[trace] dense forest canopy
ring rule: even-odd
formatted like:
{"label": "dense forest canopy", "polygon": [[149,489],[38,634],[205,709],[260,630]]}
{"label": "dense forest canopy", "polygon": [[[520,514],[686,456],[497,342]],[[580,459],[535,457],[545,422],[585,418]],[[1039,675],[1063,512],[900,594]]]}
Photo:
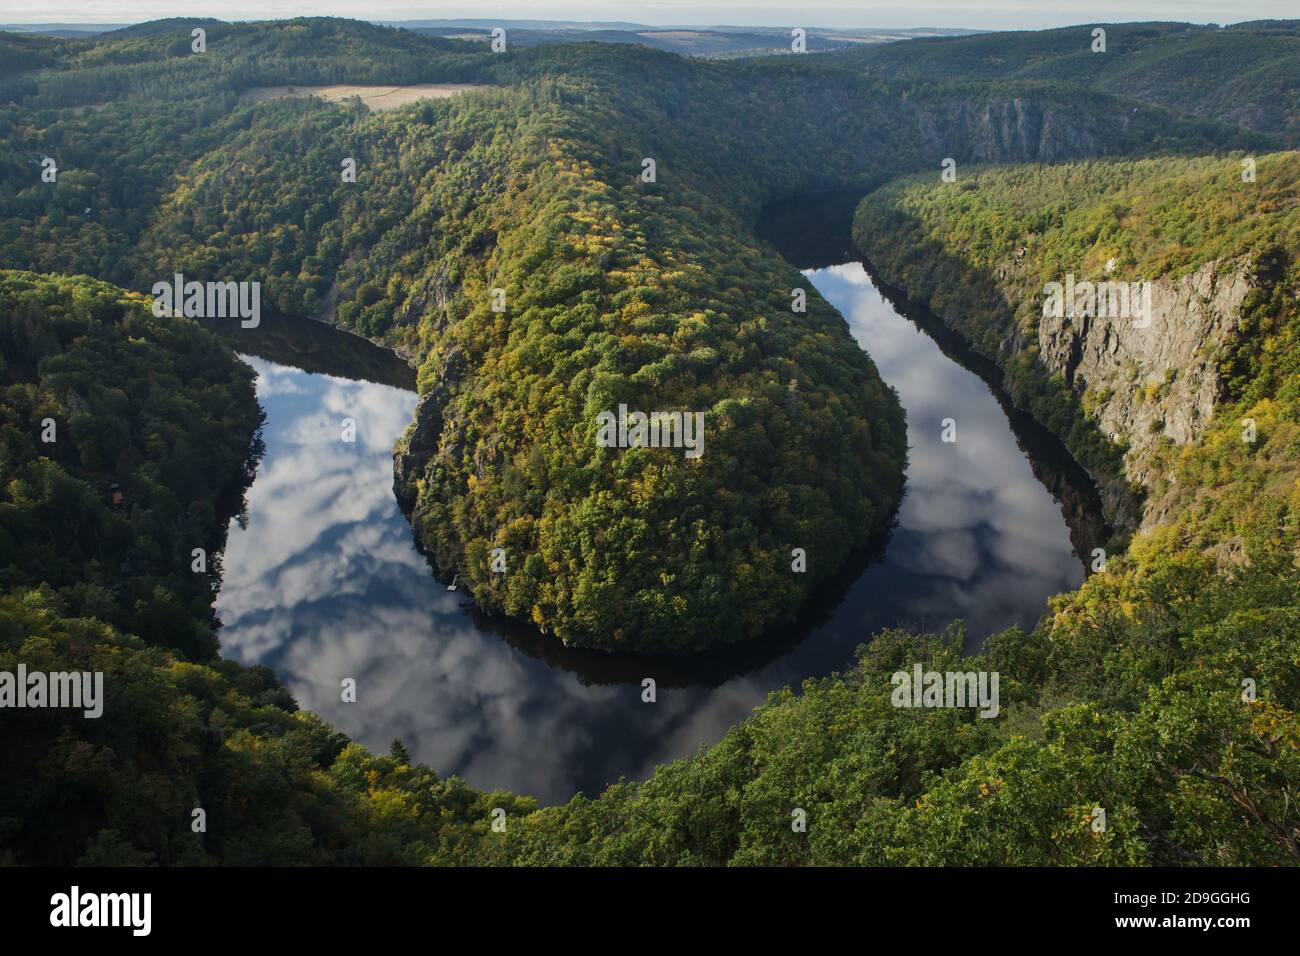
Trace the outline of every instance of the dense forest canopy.
{"label": "dense forest canopy", "polygon": [[[188,21],[144,25],[88,41],[0,36],[0,318],[5,487],[0,503],[0,664],[105,670],[117,696],[104,721],[5,723],[0,796],[0,860],[13,863],[885,863],[1271,863],[1297,860],[1298,530],[1295,154],[1269,155],[1295,132],[1294,23],[1209,31],[1168,25],[1110,29],[1116,62],[1086,60],[1090,28],[1006,36],[996,59],[980,36],[860,51],[711,64],[617,43],[534,46],[498,54],[476,45],[347,21],[314,19],[255,24],[205,23],[207,52],[193,52]],[[1004,673],[1002,716],[890,707],[888,673],[909,662],[955,663],[961,632],[876,634],[851,672],[779,694],[710,750],[596,797],[540,810],[530,798],[481,793],[394,753],[374,757],[296,706],[268,671],[218,659],[208,576],[190,570],[191,548],[220,549],[223,493],[246,482],[259,419],[249,375],[215,336],[185,319],[152,316],[142,292],[169,276],[260,281],[268,307],[324,317],[397,348],[419,368],[420,411],[397,452],[399,486],[419,542],[487,608],[533,621],[559,639],[613,649],[685,649],[753,636],[789,618],[817,580],[886,527],[898,498],[907,438],[897,400],[836,314],[751,228],[761,205],[784,196],[844,186],[878,187],[858,213],[858,242],[889,278],[935,304],[965,303],[964,335],[1003,363],[1012,392],[1097,472],[1125,480],[1123,449],[1098,438],[1090,406],[1007,332],[1032,332],[997,273],[1031,227],[1044,237],[1017,275],[1038,282],[1107,240],[1126,244],[1123,266],[1175,277],[1216,258],[1248,261],[1254,289],[1242,329],[1221,354],[1225,388],[1212,424],[1193,441],[1158,448],[1176,483],[1148,489],[1149,527],[1076,593],[1059,597],[1038,629],[998,633],[972,663]],[[670,448],[600,449],[595,416],[618,407],[704,413],[707,452],[695,461]],[[255,86],[455,82],[490,87],[382,113],[308,98],[248,102]],[[1248,33],[1252,58],[1227,102],[1193,97],[1176,62],[1192,44],[1201,62],[1232,63]],[[1259,153],[1260,189],[1247,200],[1224,185],[1248,153]],[[185,824],[198,802],[220,822],[200,841]],[[1261,440],[1243,448],[1235,419],[1256,420]],[[808,550],[809,574],[791,573],[792,548]],[[1099,803],[1113,823],[1103,835],[1088,825]],[[808,834],[790,830],[791,807],[808,812]],[[940,183],[943,160],[956,160],[960,184]],[[40,443],[44,419],[56,421],[60,443]],[[507,834],[492,832],[491,809],[507,810]],[[1258,699],[1242,701],[1242,679],[1258,682]]]}
{"label": "dense forest canopy", "polygon": [[196,658],[215,656],[211,614],[213,576],[191,572],[193,548],[213,549],[221,540],[222,507],[240,481],[260,415],[253,397],[251,372],[215,339],[192,324],[154,319],[144,299],[94,280],[5,271],[0,277],[0,340],[5,491],[0,508],[0,584],[7,592],[38,588],[61,594],[69,607]]}

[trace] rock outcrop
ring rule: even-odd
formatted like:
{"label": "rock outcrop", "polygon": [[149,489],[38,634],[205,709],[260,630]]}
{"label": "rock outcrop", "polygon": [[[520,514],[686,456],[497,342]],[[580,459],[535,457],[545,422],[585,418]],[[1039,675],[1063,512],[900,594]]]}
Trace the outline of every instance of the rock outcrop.
{"label": "rock outcrop", "polygon": [[1218,365],[1221,349],[1239,327],[1242,302],[1251,287],[1249,263],[1242,261],[1210,261],[1183,278],[1152,281],[1150,320],[1108,316],[1043,317],[1037,330],[1040,359],[1050,372],[1059,372],[1084,403],[1107,435],[1126,443],[1125,470],[1128,480],[1150,487],[1165,476],[1153,473],[1152,452],[1163,438],[1181,446],[1198,439],[1211,419],[1220,388]]}
{"label": "rock outcrop", "polygon": [[956,97],[941,103],[931,103],[912,118],[920,135],[937,156],[954,156],[959,162],[982,163],[1057,162],[1068,159],[1097,158],[1130,146],[1132,140],[1160,123],[1160,117],[1147,107],[1112,110],[1083,109],[1076,103],[1056,102],[1040,93],[1033,96]]}

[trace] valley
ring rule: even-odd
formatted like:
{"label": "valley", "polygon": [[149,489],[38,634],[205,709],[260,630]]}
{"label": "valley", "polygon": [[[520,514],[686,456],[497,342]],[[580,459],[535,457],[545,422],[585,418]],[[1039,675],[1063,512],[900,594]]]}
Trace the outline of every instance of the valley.
{"label": "valley", "polygon": [[[104,673],[103,716],[87,722],[61,711],[6,713],[0,796],[0,863],[29,865],[1292,865],[1299,861],[1300,611],[1300,223],[1294,22],[1108,25],[1105,54],[1089,28],[899,40],[803,55],[700,59],[631,44],[540,41],[506,48],[332,17],[250,23],[162,20],[90,37],[0,33],[0,671]],[[258,292],[256,321],[152,308],[150,290],[175,279]],[[968,673],[997,697],[981,707],[895,706],[893,676]],[[1073,280],[1141,288],[1142,316],[1043,307]],[[598,440],[620,408],[683,423],[667,443]],[[200,839],[189,823],[199,805],[211,823]],[[398,104],[349,94],[401,90]]]}

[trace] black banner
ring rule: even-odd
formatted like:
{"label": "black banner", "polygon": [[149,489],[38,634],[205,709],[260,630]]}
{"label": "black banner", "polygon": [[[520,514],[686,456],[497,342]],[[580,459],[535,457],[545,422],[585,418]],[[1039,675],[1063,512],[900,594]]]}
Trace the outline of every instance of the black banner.
{"label": "black banner", "polygon": [[994,930],[1012,939],[1018,931],[1043,929],[1072,938],[1142,936],[1181,939],[1195,933],[1229,944],[1236,934],[1291,926],[1299,870],[907,869],[712,870],[178,869],[0,870],[0,907],[10,932],[133,942],[137,940],[250,942],[260,939],[344,942],[374,940],[377,927],[413,929],[426,920],[433,933],[455,926],[485,928],[492,933],[571,920],[589,930],[606,921],[616,933],[674,932],[673,927],[714,923],[725,934],[765,933],[772,923],[837,913],[853,921],[862,935],[910,923],[946,936]]}

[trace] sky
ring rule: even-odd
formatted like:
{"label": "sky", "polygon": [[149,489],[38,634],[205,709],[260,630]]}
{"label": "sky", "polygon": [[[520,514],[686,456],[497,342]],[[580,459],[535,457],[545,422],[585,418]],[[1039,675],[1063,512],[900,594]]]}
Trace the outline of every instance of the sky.
{"label": "sky", "polygon": [[397,0],[145,0],[57,0],[39,5],[26,0],[0,0],[0,23],[127,23],[172,16],[203,16],[230,20],[267,19],[311,15],[329,15],[375,20],[474,18],[628,21],[654,25],[693,24],[848,27],[893,27],[941,26],[983,29],[1032,29],[1081,23],[1156,20],[1225,23],[1300,16],[1295,0],[1094,0],[1086,4],[1033,0],[954,0],[907,3],[886,0],[810,0],[803,4],[784,0],[480,0],[476,2]]}

